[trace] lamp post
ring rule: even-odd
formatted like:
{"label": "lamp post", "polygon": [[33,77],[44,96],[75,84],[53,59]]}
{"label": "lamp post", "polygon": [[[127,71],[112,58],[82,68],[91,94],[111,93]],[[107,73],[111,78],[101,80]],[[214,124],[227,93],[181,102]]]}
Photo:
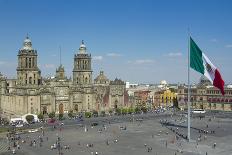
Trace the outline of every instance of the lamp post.
{"label": "lamp post", "polygon": [[59,135],[57,135],[57,145],[58,151],[58,155],[62,155],[63,153],[61,151],[61,137],[60,139]]}

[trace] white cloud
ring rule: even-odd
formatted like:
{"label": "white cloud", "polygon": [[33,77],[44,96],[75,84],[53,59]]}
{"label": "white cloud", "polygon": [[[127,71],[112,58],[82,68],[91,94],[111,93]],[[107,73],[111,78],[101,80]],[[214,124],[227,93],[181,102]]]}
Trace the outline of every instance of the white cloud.
{"label": "white cloud", "polygon": [[131,61],[129,59],[128,63],[133,64],[149,64],[154,63],[154,60],[148,59],[137,59],[139,60]]}
{"label": "white cloud", "polygon": [[165,56],[172,57],[178,57],[182,56],[182,53],[178,52],[175,53],[171,52],[169,53]]}
{"label": "white cloud", "polygon": [[93,60],[97,61],[101,61],[103,58],[103,56],[93,56]]}
{"label": "white cloud", "polygon": [[215,42],[213,43],[218,42],[218,40],[214,38],[213,38],[209,41],[211,42]]}
{"label": "white cloud", "polygon": [[232,48],[232,44],[229,44],[224,47],[228,48]]}
{"label": "white cloud", "polygon": [[4,61],[0,61],[0,65],[3,65],[7,63]]}
{"label": "white cloud", "polygon": [[107,53],[107,56],[112,57],[119,57],[123,55],[116,53],[115,53]]}
{"label": "white cloud", "polygon": [[55,68],[55,65],[53,64],[45,64],[45,66],[44,64],[45,68],[50,69],[51,68]]}

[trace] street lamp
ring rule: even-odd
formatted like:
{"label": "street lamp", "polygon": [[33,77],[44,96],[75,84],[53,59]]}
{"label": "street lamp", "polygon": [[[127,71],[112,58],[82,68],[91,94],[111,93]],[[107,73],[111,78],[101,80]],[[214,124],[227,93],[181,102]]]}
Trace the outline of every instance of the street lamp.
{"label": "street lamp", "polygon": [[58,151],[58,155],[62,155],[63,153],[61,151],[61,139],[58,135],[57,133],[57,145]]}

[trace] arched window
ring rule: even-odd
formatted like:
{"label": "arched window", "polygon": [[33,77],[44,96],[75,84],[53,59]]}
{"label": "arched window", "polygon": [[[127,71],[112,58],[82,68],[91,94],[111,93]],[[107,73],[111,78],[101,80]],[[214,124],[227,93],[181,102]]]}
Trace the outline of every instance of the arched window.
{"label": "arched window", "polygon": [[31,68],[31,58],[29,58],[29,68]]}
{"label": "arched window", "polygon": [[88,79],[89,78],[85,77],[85,83],[88,83]]}
{"label": "arched window", "polygon": [[79,78],[77,76],[77,85],[79,82]]}
{"label": "arched window", "polygon": [[32,77],[29,77],[29,84],[32,84]]}

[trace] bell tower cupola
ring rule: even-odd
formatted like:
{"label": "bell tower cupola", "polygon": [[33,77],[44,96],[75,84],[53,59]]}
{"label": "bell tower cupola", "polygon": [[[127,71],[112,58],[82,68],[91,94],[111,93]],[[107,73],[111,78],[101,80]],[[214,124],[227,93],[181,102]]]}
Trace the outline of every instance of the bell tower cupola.
{"label": "bell tower cupola", "polygon": [[37,52],[36,50],[32,48],[32,43],[27,34],[26,38],[23,43],[23,47],[18,51],[18,58],[17,77],[17,85],[26,86],[40,85],[41,83],[41,72],[39,69],[37,65]]}
{"label": "bell tower cupola", "polygon": [[79,48],[79,51],[74,56],[74,60],[73,77],[73,84],[76,85],[88,85],[92,84],[92,76],[91,59],[91,54],[89,54],[87,53],[87,49],[85,45],[83,39]]}

